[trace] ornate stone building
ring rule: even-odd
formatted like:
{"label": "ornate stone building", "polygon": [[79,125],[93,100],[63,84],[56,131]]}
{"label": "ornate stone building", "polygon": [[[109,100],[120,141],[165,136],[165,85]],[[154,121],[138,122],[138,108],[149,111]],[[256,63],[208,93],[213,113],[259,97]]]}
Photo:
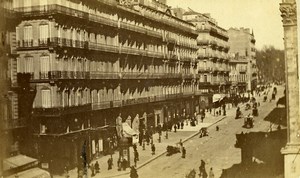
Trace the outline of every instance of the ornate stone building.
{"label": "ornate stone building", "polygon": [[230,57],[228,53],[229,49],[229,45],[228,43],[229,37],[227,31],[221,27],[217,24],[216,20],[211,17],[210,14],[204,14],[196,12],[191,9],[183,14],[183,19],[194,24],[198,33],[197,42],[199,48],[197,52],[198,57],[197,60],[197,75],[199,76],[200,88],[206,94],[202,96],[202,100],[208,103],[211,103],[213,94],[218,94],[220,93],[224,94],[228,94],[230,90],[231,83],[229,79],[229,73],[230,69],[229,64],[229,59]]}
{"label": "ornate stone building", "polygon": [[286,69],[286,94],[287,102],[286,106],[287,112],[287,124],[288,128],[287,133],[287,145],[281,150],[284,155],[284,160],[285,178],[295,178],[300,176],[300,120],[299,109],[300,111],[299,102],[299,88],[299,71],[298,49],[297,20],[297,8],[295,0],[283,0],[281,4],[280,3],[280,8],[284,30],[285,63]]}
{"label": "ornate stone building", "polygon": [[141,127],[155,127],[159,124],[176,121],[180,115],[192,115],[199,106],[199,98],[203,91],[199,89],[200,83],[199,77],[196,73],[197,32],[194,25],[172,15],[164,0],[157,1],[153,0],[127,1],[106,0],[102,1],[96,0],[50,0],[46,1],[28,0],[13,0],[13,8],[18,18],[18,23],[15,27],[18,57],[15,61],[14,73],[18,74],[14,84],[29,86],[34,92],[31,98],[24,99],[19,92],[19,102],[29,103],[32,108],[27,108],[29,123],[30,149],[27,153],[31,156],[39,159],[44,166],[49,168],[51,172],[62,172],[65,166],[72,168],[82,164],[81,153],[84,144],[88,160],[107,154],[116,148],[116,125],[115,120],[120,112],[123,122],[139,116]]}

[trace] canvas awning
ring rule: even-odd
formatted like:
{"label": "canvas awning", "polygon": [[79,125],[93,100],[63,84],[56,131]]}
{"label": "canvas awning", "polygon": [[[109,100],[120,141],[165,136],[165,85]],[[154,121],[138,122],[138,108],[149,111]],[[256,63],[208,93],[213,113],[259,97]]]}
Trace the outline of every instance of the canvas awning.
{"label": "canvas awning", "polygon": [[3,159],[3,169],[6,170],[12,169],[15,168],[21,167],[32,164],[37,164],[37,159],[32,158],[24,155],[18,155],[16,156],[10,157],[5,159],[4,161]]}
{"label": "canvas awning", "polygon": [[8,177],[9,178],[15,178],[17,176],[20,178],[51,178],[50,173],[42,169],[38,168],[31,168],[33,169],[24,170],[26,171],[19,172],[16,174],[14,174]]}
{"label": "canvas awning", "polygon": [[213,103],[221,101],[226,95],[224,94],[214,94],[213,97]]}
{"label": "canvas awning", "polygon": [[140,133],[136,131],[131,128],[128,124],[129,123],[124,122],[123,124],[122,122],[123,134],[125,137],[130,137],[135,136],[139,134]]}

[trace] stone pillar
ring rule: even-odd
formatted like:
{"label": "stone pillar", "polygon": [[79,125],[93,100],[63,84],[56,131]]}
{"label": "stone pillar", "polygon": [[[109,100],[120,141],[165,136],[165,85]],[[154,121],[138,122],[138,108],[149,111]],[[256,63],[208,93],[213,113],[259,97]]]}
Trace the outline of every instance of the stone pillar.
{"label": "stone pillar", "polygon": [[287,144],[281,151],[284,156],[284,166],[285,178],[295,178],[300,176],[300,137],[300,127],[299,104],[299,77],[298,58],[297,35],[297,25],[296,4],[295,0],[283,0],[283,3],[280,4],[280,8],[284,30],[285,61],[286,79],[286,90],[287,102],[286,106],[287,114]]}

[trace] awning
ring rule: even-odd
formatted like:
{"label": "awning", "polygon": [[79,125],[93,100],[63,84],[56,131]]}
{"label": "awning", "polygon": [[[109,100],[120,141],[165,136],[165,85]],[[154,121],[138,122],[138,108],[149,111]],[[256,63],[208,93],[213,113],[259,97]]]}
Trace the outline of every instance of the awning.
{"label": "awning", "polygon": [[128,124],[129,123],[124,122],[126,123],[122,123],[123,133],[124,136],[126,137],[130,137],[135,136],[139,134],[139,132],[133,130]]}
{"label": "awning", "polygon": [[214,94],[213,97],[213,103],[220,101],[227,95],[223,94]]}
{"label": "awning", "polygon": [[42,169],[38,168],[31,168],[33,169],[26,170],[10,176],[7,178],[15,178],[16,176],[16,175],[20,178],[51,178],[50,173]]}
{"label": "awning", "polygon": [[6,170],[7,170],[20,167],[27,165],[33,164],[37,164],[37,159],[32,158],[24,155],[19,155],[15,156],[12,157],[8,158],[7,157],[4,161],[3,159],[3,169]]}

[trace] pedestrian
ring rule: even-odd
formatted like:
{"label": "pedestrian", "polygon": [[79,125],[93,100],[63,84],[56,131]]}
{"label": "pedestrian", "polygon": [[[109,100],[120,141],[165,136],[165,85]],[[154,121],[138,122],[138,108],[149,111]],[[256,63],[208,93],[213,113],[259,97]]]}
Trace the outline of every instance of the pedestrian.
{"label": "pedestrian", "polygon": [[136,160],[139,161],[139,154],[137,150],[135,151],[134,152],[134,157],[138,159]]}
{"label": "pedestrian", "polygon": [[137,145],[135,144],[133,144],[133,150],[136,151],[137,149]]}
{"label": "pedestrian", "polygon": [[175,123],[174,127],[174,131],[176,134],[177,125]]}
{"label": "pedestrian", "polygon": [[180,147],[181,152],[182,151],[183,145],[182,139],[180,139],[179,143],[178,143]]}
{"label": "pedestrian", "polygon": [[90,166],[91,172],[91,177],[95,176],[95,168],[93,163],[92,162]]}
{"label": "pedestrian", "polygon": [[181,124],[181,128],[182,130],[184,126],[184,122],[182,120]]}
{"label": "pedestrian", "polygon": [[95,166],[96,175],[98,173],[100,173],[100,167],[98,161],[96,161]]}
{"label": "pedestrian", "polygon": [[117,163],[118,167],[118,171],[121,171],[122,163],[122,162],[121,158],[119,158]]}
{"label": "pedestrian", "polygon": [[185,147],[182,147],[182,158],[185,158],[186,154],[186,150]]}
{"label": "pedestrian", "polygon": [[108,170],[112,169],[112,165],[113,163],[112,158],[109,158],[107,162],[108,166]]}
{"label": "pedestrian", "polygon": [[124,158],[121,164],[122,164],[122,167],[124,171],[126,171],[127,165],[127,160]]}
{"label": "pedestrian", "polygon": [[203,175],[205,171],[206,173],[205,168],[205,163],[202,159],[201,162],[199,169],[200,173],[200,175],[204,176]]}
{"label": "pedestrian", "polygon": [[151,149],[152,151],[152,155],[155,155],[155,149],[156,149],[154,144],[152,144]]}
{"label": "pedestrian", "polygon": [[137,170],[136,170],[134,166],[131,166],[130,174],[130,178],[138,178]]}
{"label": "pedestrian", "polygon": [[137,166],[137,161],[138,161],[136,157],[134,157],[134,166]]}
{"label": "pedestrian", "polygon": [[214,178],[214,174],[213,169],[211,166],[209,174],[209,178]]}

